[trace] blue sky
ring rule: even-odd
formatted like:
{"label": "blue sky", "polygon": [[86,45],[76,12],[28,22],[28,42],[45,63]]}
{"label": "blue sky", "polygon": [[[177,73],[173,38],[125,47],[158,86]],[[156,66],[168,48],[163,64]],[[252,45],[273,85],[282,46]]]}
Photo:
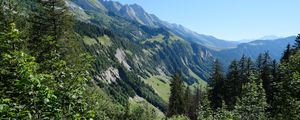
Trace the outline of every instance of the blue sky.
{"label": "blue sky", "polygon": [[188,28],[201,34],[212,35],[216,37],[228,40],[254,39],[269,35],[286,36],[295,35],[300,32],[300,0],[118,0],[119,2],[129,4],[137,3],[143,7],[148,12],[154,14],[163,20],[173,23],[180,24]]}

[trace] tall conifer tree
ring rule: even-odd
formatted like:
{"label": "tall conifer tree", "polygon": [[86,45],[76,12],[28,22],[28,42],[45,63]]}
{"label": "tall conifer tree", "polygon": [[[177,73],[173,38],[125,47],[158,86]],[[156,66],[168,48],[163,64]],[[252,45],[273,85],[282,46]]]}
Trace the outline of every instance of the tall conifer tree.
{"label": "tall conifer tree", "polygon": [[171,88],[171,93],[169,98],[169,102],[167,115],[168,117],[172,117],[174,115],[180,115],[184,114],[185,110],[184,103],[184,97],[183,99],[184,89],[183,81],[181,75],[181,74],[178,73],[173,76],[170,86]]}
{"label": "tall conifer tree", "polygon": [[223,70],[221,63],[217,60],[216,60],[213,65],[212,73],[210,78],[209,79],[209,88],[210,86],[209,95],[209,99],[211,102],[211,107],[215,110],[220,107],[222,107],[222,101],[224,98],[225,82],[225,78]]}

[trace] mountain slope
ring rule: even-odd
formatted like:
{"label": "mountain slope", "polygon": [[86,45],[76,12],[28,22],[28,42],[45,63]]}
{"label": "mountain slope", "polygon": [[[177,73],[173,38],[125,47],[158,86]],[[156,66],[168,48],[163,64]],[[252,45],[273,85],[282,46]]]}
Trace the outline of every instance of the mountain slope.
{"label": "mountain slope", "polygon": [[[215,58],[219,58],[227,65],[231,60],[239,58],[243,54],[254,58],[260,53],[268,50],[272,52],[271,56],[278,58],[278,52],[282,52],[287,43],[283,40],[276,40],[277,45],[266,41],[257,41],[249,43],[237,45],[237,42],[230,42],[219,39],[212,36],[201,35],[179,25],[169,23],[162,21],[154,15],[149,14],[142,9],[139,5],[123,5],[117,2],[112,1],[82,0],[75,0],[67,3],[77,19],[75,30],[82,37],[82,44],[85,48],[95,59],[94,66],[95,70],[93,73],[94,79],[102,89],[104,89],[115,100],[122,104],[126,104],[129,98],[141,97],[161,110],[165,112],[168,95],[168,87],[170,76],[176,72],[181,71],[185,80],[186,84],[196,86],[203,85],[208,80],[211,63]],[[275,46],[268,47],[268,43]],[[293,38],[289,38],[290,42]]]}
{"label": "mountain slope", "polygon": [[160,20],[158,17],[152,14],[147,13],[142,7],[136,4],[130,5],[122,5],[118,2],[112,1],[102,1],[102,2],[108,9],[116,14],[126,18],[130,20],[137,21],[138,23],[152,27],[159,27],[166,28],[173,32],[175,34],[191,42],[199,44],[205,46],[209,48],[218,50],[223,49],[235,47],[238,43],[236,42],[222,40],[211,36],[203,35],[197,33],[182,26],[183,25],[172,24],[165,21]]}
{"label": "mountain slope", "polygon": [[[213,58],[206,47],[189,42],[173,33],[170,29],[157,27],[153,27],[141,24],[137,21],[130,20],[121,16],[117,15],[110,10],[85,8],[85,6],[92,6],[90,1],[82,1],[80,2],[69,2],[68,4],[72,9],[73,14],[78,18],[75,29],[82,39],[82,43],[85,48],[95,59],[94,66],[95,70],[93,74],[96,82],[118,102],[125,104],[129,97],[142,97],[161,110],[165,112],[168,94],[156,87],[157,84],[151,84],[150,79],[156,76],[159,76],[163,78],[168,78],[166,82],[162,82],[161,84],[168,85],[170,76],[176,72],[181,71],[187,84],[197,86],[200,84],[207,84],[203,81],[207,80],[209,73],[208,74],[210,64]],[[114,8],[122,10],[127,7],[117,8],[118,4],[113,4]],[[88,16],[83,19],[80,15],[84,15]]]}
{"label": "mountain slope", "polygon": [[265,52],[269,52],[270,56],[274,59],[279,60],[281,57],[283,52],[288,44],[292,44],[294,43],[296,38],[295,36],[290,36],[292,37],[281,38],[273,40],[256,40],[251,42],[245,43],[243,43],[237,46],[236,48],[224,50],[216,52],[213,52],[213,56],[215,56],[220,59],[227,65],[233,60],[235,59],[239,59],[242,55],[245,55],[250,57],[254,59],[257,58],[258,54],[261,53]]}

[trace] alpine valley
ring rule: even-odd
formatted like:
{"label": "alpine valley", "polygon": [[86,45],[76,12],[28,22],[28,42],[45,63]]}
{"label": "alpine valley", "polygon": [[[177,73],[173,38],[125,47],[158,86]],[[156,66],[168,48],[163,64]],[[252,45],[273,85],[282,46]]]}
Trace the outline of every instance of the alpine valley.
{"label": "alpine valley", "polygon": [[[257,40],[247,43],[241,43],[232,41],[228,41],[205,35],[199,34],[180,25],[169,23],[160,19],[156,16],[148,13],[140,6],[136,4],[130,5],[123,5],[116,1],[88,0],[74,0],[66,3],[71,9],[77,20],[75,29],[82,37],[84,47],[88,51],[96,58],[94,65],[95,69],[94,80],[102,84],[99,86],[102,87],[118,101],[124,101],[120,97],[128,99],[128,97],[137,98],[143,98],[164,112],[169,95],[169,80],[172,74],[179,70],[181,71],[185,79],[186,84],[193,86],[197,86],[206,85],[214,58],[220,58],[221,62],[227,66],[233,59],[238,59],[244,55],[255,59],[259,54],[268,51],[272,57],[278,60],[288,44],[294,43],[296,36],[271,40]],[[273,45],[269,46],[270,42]]]}
{"label": "alpine valley", "polygon": [[[98,104],[97,99],[103,100],[103,108],[99,107],[102,110],[107,111],[107,113],[92,112],[92,114],[112,116],[115,114],[127,115],[127,109],[134,111],[136,106],[140,106],[152,108],[160,118],[164,118],[168,109],[168,105],[170,94],[172,76],[180,70],[184,86],[190,86],[191,91],[195,91],[199,88],[206,88],[207,84],[211,82],[210,79],[213,69],[212,67],[216,59],[219,59],[223,69],[227,72],[227,67],[233,61],[245,56],[255,60],[260,54],[265,52],[279,62],[287,45],[295,43],[296,36],[285,37],[267,40],[255,40],[245,43],[235,41],[219,39],[213,36],[201,34],[195,32],[181,25],[167,22],[152,14],[148,13],[140,6],[136,4],[129,5],[109,0],[64,0],[66,6],[74,18],[72,30],[77,37],[79,42],[69,48],[80,48],[90,56],[92,63],[91,69],[88,70],[93,88],[90,92],[83,94],[94,94],[92,91],[98,91],[100,96],[90,99],[90,103]],[[24,18],[29,17],[31,13],[25,10]],[[113,118],[95,118],[98,119],[123,119],[119,117]],[[116,104],[114,107],[105,107],[106,104]],[[118,111],[122,111],[125,113],[114,113],[113,109]],[[69,113],[76,117],[81,116],[74,113]],[[0,112],[3,108],[0,100]],[[27,8],[26,4],[30,3],[30,1],[22,5]],[[41,118],[41,116],[33,116],[33,118]],[[39,113],[38,110],[32,113]],[[46,39],[51,41],[51,37]],[[143,108],[136,110],[139,112]],[[46,98],[43,102],[48,101]],[[71,98],[75,96],[69,95]],[[79,54],[74,56],[79,57]],[[42,66],[45,63],[41,62]]]}

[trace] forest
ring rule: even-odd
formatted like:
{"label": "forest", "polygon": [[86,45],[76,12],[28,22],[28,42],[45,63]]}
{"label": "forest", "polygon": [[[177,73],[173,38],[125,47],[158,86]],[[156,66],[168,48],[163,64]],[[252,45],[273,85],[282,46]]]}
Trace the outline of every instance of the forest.
{"label": "forest", "polygon": [[[170,85],[170,95],[168,101],[163,101],[151,87],[142,81],[134,70],[130,71],[116,63],[105,59],[114,55],[103,54],[101,59],[92,55],[97,52],[93,50],[102,48],[96,45],[87,47],[83,40],[84,36],[95,37],[107,35],[118,40],[121,33],[116,33],[108,28],[104,28],[76,20],[70,11],[64,0],[0,0],[0,119],[67,119],[124,120],[151,120],[155,119],[178,120],[270,120],[300,120],[300,35],[298,35],[293,45],[288,45],[283,53],[280,61],[273,60],[267,52],[260,54],[255,61],[245,55],[238,60],[233,60],[229,66],[225,66],[217,59],[213,60],[207,86],[201,86],[193,87],[188,85],[188,81],[179,68],[174,68]],[[95,76],[107,65],[117,66],[120,76],[125,79],[117,84],[108,84],[95,80]],[[143,97],[147,101],[133,106],[128,99],[137,95]],[[133,49],[135,45],[122,41],[118,43]],[[163,28],[156,31],[168,34]],[[153,31],[145,26],[144,31]],[[158,115],[160,110],[164,115]],[[97,62],[104,63],[98,66]]]}

